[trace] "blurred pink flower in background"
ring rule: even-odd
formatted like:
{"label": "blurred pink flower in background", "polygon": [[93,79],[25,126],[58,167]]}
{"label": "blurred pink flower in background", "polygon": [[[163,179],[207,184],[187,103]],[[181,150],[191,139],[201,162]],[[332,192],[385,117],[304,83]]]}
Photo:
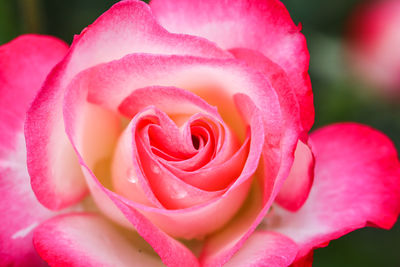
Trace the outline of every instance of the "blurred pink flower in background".
{"label": "blurred pink flower in background", "polygon": [[392,96],[396,94],[397,98],[400,94],[400,0],[387,0],[385,1],[377,1],[365,3],[357,8],[350,19],[348,38],[348,55],[349,63],[357,76],[365,82],[375,87],[379,88],[382,93]]}

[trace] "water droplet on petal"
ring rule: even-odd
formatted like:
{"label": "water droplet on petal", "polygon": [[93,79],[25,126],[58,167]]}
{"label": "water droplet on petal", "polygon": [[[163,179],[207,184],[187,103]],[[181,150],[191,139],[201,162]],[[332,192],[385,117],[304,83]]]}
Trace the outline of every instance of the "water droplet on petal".
{"label": "water droplet on petal", "polygon": [[133,169],[134,168],[129,168],[127,171],[127,180],[132,183],[137,183],[138,181],[137,175],[135,173]]}
{"label": "water droplet on petal", "polygon": [[156,174],[160,174],[160,168],[156,165],[152,165],[151,168],[152,172]]}
{"label": "water droplet on petal", "polygon": [[187,192],[187,191],[180,189],[179,186],[172,184],[171,189],[170,187],[170,192],[171,198],[176,199],[182,199],[186,197],[188,193]]}
{"label": "water droplet on petal", "polygon": [[185,191],[181,191],[179,192],[177,193],[179,194],[175,195],[176,200],[177,199],[182,199],[187,196],[187,192]]}

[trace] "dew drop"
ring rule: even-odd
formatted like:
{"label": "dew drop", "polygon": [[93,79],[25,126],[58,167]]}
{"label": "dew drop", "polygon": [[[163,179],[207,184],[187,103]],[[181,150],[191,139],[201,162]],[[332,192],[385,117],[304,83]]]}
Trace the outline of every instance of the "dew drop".
{"label": "dew drop", "polygon": [[133,169],[134,168],[129,168],[127,171],[127,180],[132,183],[137,183],[138,181],[138,179]]}
{"label": "dew drop", "polygon": [[172,185],[170,189],[170,192],[171,198],[176,199],[182,199],[186,197],[188,193],[186,192],[188,191],[182,190],[176,185]]}
{"label": "dew drop", "polygon": [[156,165],[152,165],[151,167],[151,171],[156,174],[160,174],[160,168]]}
{"label": "dew drop", "polygon": [[176,195],[172,196],[176,199],[182,199],[186,197],[187,196],[187,192],[185,191],[182,191],[178,192]]}

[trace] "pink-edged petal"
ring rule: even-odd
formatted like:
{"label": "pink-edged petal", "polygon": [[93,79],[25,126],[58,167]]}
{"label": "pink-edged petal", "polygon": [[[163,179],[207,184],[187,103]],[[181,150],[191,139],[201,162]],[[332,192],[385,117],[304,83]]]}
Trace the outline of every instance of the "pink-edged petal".
{"label": "pink-edged petal", "polygon": [[354,123],[343,123],[329,126],[319,129],[310,136],[315,158],[315,180],[308,199],[301,209],[294,213],[289,212],[276,208],[276,215],[265,221],[267,228],[282,233],[295,241],[300,247],[297,259],[305,256],[314,248],[322,246],[331,240],[339,237],[353,230],[370,225],[376,226],[388,229],[394,224],[400,212],[400,166],[396,150],[391,141],[381,133],[368,127]]}
{"label": "pink-edged petal", "polygon": [[210,166],[192,171],[186,171],[176,168],[170,166],[166,166],[172,172],[181,179],[187,183],[202,189],[205,190],[220,190],[227,187],[233,180],[239,176],[243,168],[243,164],[246,160],[249,150],[250,137],[248,135],[239,150],[226,161],[222,163],[218,164],[212,164]]}
{"label": "pink-edged petal", "polygon": [[[37,200],[31,188],[30,183],[29,175],[26,169],[26,152],[22,129],[20,129],[20,132],[15,134],[12,143],[15,150],[9,150],[7,156],[0,157],[0,191],[2,198],[0,205],[0,211],[3,215],[0,221],[0,266],[27,266],[30,264],[37,266],[45,266],[44,262],[40,259],[32,245],[32,232],[38,224],[52,215],[52,212],[43,207]],[[0,148],[5,153],[3,145]]]}
{"label": "pink-edged petal", "polygon": [[[163,266],[162,262],[157,256],[146,251],[142,247],[131,240],[121,232],[119,232],[115,226],[100,216],[95,214],[87,213],[75,213],[58,216],[47,221],[42,224],[34,231],[33,242],[36,249],[40,256],[51,266],[111,266]],[[129,233],[133,236],[136,233]]]}
{"label": "pink-edged petal", "polygon": [[312,267],[313,265],[313,257],[314,251],[312,251],[305,256],[301,258],[297,258],[290,267]]}
{"label": "pink-edged petal", "polygon": [[171,117],[182,114],[191,115],[201,112],[212,115],[222,121],[218,113],[217,108],[210,105],[202,99],[194,94],[176,87],[152,86],[153,87],[139,88],[135,90],[126,98],[122,101],[118,109],[124,115],[131,118],[137,113],[148,106],[152,105],[163,111]]}
{"label": "pink-edged petal", "polygon": [[202,266],[221,266],[228,262],[235,253],[237,253],[254,231],[254,229],[251,229],[253,224],[256,220],[263,208],[262,200],[264,192],[262,192],[262,188],[258,179],[261,178],[256,176],[256,179],[251,189],[245,202],[240,210],[232,220],[220,231],[207,237],[206,239],[199,258]]}
{"label": "pink-edged petal", "polygon": [[0,134],[0,141],[3,147],[12,148],[13,144],[10,140],[13,140],[15,132],[20,132],[23,127],[23,122],[25,119],[25,113],[34,97],[37,93],[47,75],[57,62],[58,63],[66,53],[68,46],[62,41],[50,36],[30,35],[23,35],[0,47],[0,112],[0,121],[3,125]]}
{"label": "pink-edged petal", "polygon": [[[252,67],[258,70],[268,77],[269,80],[276,91],[283,110],[283,114],[289,126],[294,120],[295,125],[300,120],[299,113],[299,101],[300,95],[296,96],[290,84],[287,76],[280,66],[273,62],[257,51],[243,48],[237,48],[229,50],[236,58],[242,60]],[[313,179],[314,158],[309,147],[299,140],[296,151],[296,157],[290,173],[285,182],[280,190],[276,200],[280,205],[289,210],[294,211],[300,208],[304,203],[307,198],[312,185]],[[306,113],[314,114],[314,108],[311,101],[308,106],[300,106],[304,109],[310,109]],[[307,134],[308,129],[304,129],[305,125],[303,125],[303,131],[299,138],[306,140],[308,139]]]}
{"label": "pink-edged petal", "polygon": [[184,245],[161,230],[148,219],[130,205],[125,203],[124,199],[120,196],[111,191],[104,188],[87,167],[84,167],[83,170],[93,197],[101,210],[116,222],[123,225],[128,228],[135,228],[140,235],[149,243],[167,266],[199,266],[198,260],[192,252],[186,247]]}
{"label": "pink-edged petal", "polygon": [[2,198],[0,205],[0,211],[2,215],[0,230],[0,266],[45,266],[44,262],[37,254],[32,245],[32,232],[37,225],[53,214],[41,205],[37,200],[31,189],[29,175],[26,168],[26,152],[23,128],[26,110],[50,70],[65,54],[68,46],[60,40],[49,36],[29,35],[24,35],[0,47],[0,169],[0,191]]}
{"label": "pink-edged petal", "polygon": [[[82,73],[80,81],[89,90],[88,101],[112,110],[117,110],[122,101],[136,89],[157,85],[172,86],[187,90],[199,96],[211,105],[216,106],[225,123],[230,126],[240,138],[244,138],[246,129],[238,111],[240,107],[236,107],[232,97],[239,92],[248,96],[261,111],[266,130],[269,136],[278,137],[273,139],[267,138],[272,142],[279,142],[279,136],[282,132],[282,116],[286,117],[283,121],[287,123],[286,108],[283,112],[276,92],[271,86],[267,78],[259,72],[255,71],[237,60],[231,59],[222,60],[218,59],[209,59],[186,56],[174,56],[139,54],[132,54],[118,60],[105,64],[98,65]],[[286,127],[293,127],[293,124]],[[293,123],[289,120],[288,124]]]}
{"label": "pink-edged petal", "polygon": [[[291,84],[288,76],[282,68],[282,67],[275,63],[258,51],[244,48],[235,48],[228,50],[238,59],[245,62],[251,67],[259,71],[266,76],[277,93],[281,106],[284,111],[283,116],[286,116],[285,120],[291,121],[295,121],[296,123],[300,123],[302,113],[314,114],[314,107],[312,101],[308,103],[310,105],[299,105],[303,96],[296,93],[296,92]],[[303,135],[307,135],[309,129],[305,127]],[[300,109],[307,109],[307,111],[303,111]]]}
{"label": "pink-edged petal", "polygon": [[149,7],[141,1],[130,0],[119,2],[75,38],[67,56],[51,73],[32,105],[28,113],[26,131],[28,154],[28,169],[32,179],[32,186],[39,200],[47,207],[53,209],[60,209],[77,202],[84,196],[87,190],[79,164],[75,154],[64,131],[62,116],[62,101],[65,89],[75,75],[85,69],[101,63],[111,61],[132,53],[183,54],[194,55],[204,57],[229,58],[230,55],[203,38],[169,33],[160,26],[154,19]]}
{"label": "pink-edged petal", "polygon": [[[114,197],[113,196],[113,201],[124,214],[129,221],[135,227],[138,232],[154,249],[161,258],[164,264],[177,267],[182,266],[191,266],[195,267],[200,266],[198,260],[192,252],[180,242],[168,235],[152,223],[138,211]],[[108,192],[108,193],[111,198],[111,192]]]}
{"label": "pink-edged petal", "polygon": [[[230,49],[230,51],[236,58],[244,61],[249,65],[258,70],[267,76],[278,95],[281,107],[284,111],[283,114],[288,122],[295,121],[295,123],[300,119],[299,114],[298,96],[295,95],[289,83],[286,73],[276,64],[264,56],[259,52],[252,50],[242,48]],[[297,146],[295,163],[283,187],[277,197],[277,200],[280,205],[292,211],[299,209],[306,199],[312,186],[313,176],[314,161],[311,150],[303,142],[299,141]],[[307,140],[307,132],[303,132],[300,138]],[[303,107],[304,108],[309,108],[313,114],[313,106]]]}
{"label": "pink-edged petal", "polygon": [[223,191],[215,191],[211,192],[202,190],[186,183],[170,172],[158,162],[152,158],[150,153],[138,143],[138,151],[141,155],[140,159],[141,163],[141,167],[146,174],[146,178],[149,182],[152,190],[163,205],[165,207],[169,209],[181,209],[190,207],[207,202],[222,195]]}
{"label": "pink-edged petal", "polygon": [[228,267],[239,266],[252,266],[285,267],[290,265],[295,259],[297,252],[297,245],[289,238],[277,233],[265,231],[255,231],[239,250],[224,266]]}
{"label": "pink-edged petal", "polygon": [[299,140],[295,153],[295,159],[288,177],[285,181],[277,196],[276,201],[279,205],[290,211],[296,211],[303,205],[307,198],[311,189],[313,183],[314,175],[314,168],[315,160],[312,152],[310,147]]}
{"label": "pink-edged petal", "polygon": [[288,12],[282,3],[277,0],[263,0],[259,1],[249,0],[216,1],[210,0],[198,1],[194,0],[152,0],[150,5],[159,22],[171,32],[184,33],[205,37],[225,49],[246,48],[261,52],[265,56],[280,66],[288,75],[290,84],[298,97],[301,109],[301,118],[305,129],[310,130],[314,120],[313,100],[310,80],[308,74],[309,56],[304,36],[300,32],[301,27],[294,24]]}

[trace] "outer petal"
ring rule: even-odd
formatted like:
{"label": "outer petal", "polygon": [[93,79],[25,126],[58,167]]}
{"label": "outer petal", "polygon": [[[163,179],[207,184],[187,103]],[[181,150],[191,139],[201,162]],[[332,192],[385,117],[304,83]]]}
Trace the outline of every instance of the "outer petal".
{"label": "outer petal", "polygon": [[313,257],[314,251],[311,251],[310,253],[305,256],[301,258],[297,258],[295,261],[290,267],[312,267],[313,263]]}
{"label": "outer petal", "polygon": [[135,242],[128,239],[136,234],[131,231],[130,235],[125,235],[121,232],[112,224],[96,214],[80,213],[59,216],[47,221],[35,230],[33,238],[34,245],[40,256],[48,263],[52,266],[72,266],[76,267],[85,266],[141,266],[163,266],[161,260],[153,253],[148,253]]}
{"label": "outer petal", "polygon": [[185,33],[204,37],[215,42],[223,49],[246,48],[258,51],[282,67],[288,75],[291,84],[299,100],[303,125],[305,129],[310,130],[314,120],[314,115],[311,85],[307,72],[309,61],[309,56],[304,36],[300,32],[300,28],[293,23],[288,12],[282,3],[277,0],[263,0],[259,1],[249,0],[232,0],[228,1],[218,0],[204,0],[200,1],[192,0],[152,0],[150,5],[160,23],[172,32]]}
{"label": "outer petal", "polygon": [[26,169],[26,156],[25,141],[23,135],[23,126],[25,118],[25,112],[49,71],[66,53],[67,47],[65,43],[52,37],[32,35],[24,35],[0,47],[0,161],[0,193],[2,197],[0,204],[0,211],[2,215],[0,223],[0,266],[26,266],[31,265],[40,266],[45,263],[39,258],[32,245],[32,230],[43,220],[50,216],[51,212],[44,208],[36,199],[31,189],[28,173]]}
{"label": "outer petal", "polygon": [[[99,203],[101,203],[101,208],[106,209],[117,219],[120,221],[124,219],[126,221],[125,225],[132,228],[132,225],[143,238],[151,245],[167,266],[198,266],[198,261],[192,252],[186,247],[178,241],[163,232],[140,213],[120,200],[120,196],[106,189],[96,180],[89,180],[88,183],[91,188],[94,199]],[[90,170],[84,169],[86,177],[93,176]]]}
{"label": "outer petal", "polygon": [[[283,110],[286,111],[282,114],[286,117],[286,121],[300,121],[298,100],[291,87],[286,73],[276,64],[257,51],[241,48],[229,50],[236,58],[246,62],[250,66],[258,70],[267,76],[273,87],[276,91]],[[282,206],[292,211],[299,209],[307,198],[312,185],[313,177],[314,159],[310,148],[299,140],[296,151],[296,159],[290,174],[286,180],[284,185],[277,197],[277,202]],[[307,130],[301,137],[303,140],[307,140]],[[312,111],[314,106],[308,107]]]}
{"label": "outer petal", "polygon": [[272,232],[260,231],[255,231],[239,251],[239,252],[234,255],[228,263],[223,266],[227,267],[238,266],[257,266],[280,267],[289,266],[295,259],[297,252],[297,245],[291,240],[283,235]]}
{"label": "outer petal", "polygon": [[295,153],[295,159],[288,177],[285,181],[276,198],[276,202],[283,207],[291,211],[296,211],[304,204],[308,197],[310,191],[312,187],[314,175],[314,166],[315,162],[313,154],[309,146],[305,144],[299,140],[297,146]]}
{"label": "outer petal", "polygon": [[300,247],[297,257],[299,259],[307,255],[313,248],[322,246],[331,240],[339,237],[351,231],[368,225],[372,225],[388,229],[395,223],[400,211],[400,166],[395,148],[389,139],[377,131],[365,126],[353,123],[343,123],[322,128],[311,135],[312,144],[316,159],[314,184],[309,197],[303,207],[297,213],[291,213],[276,208],[276,216],[265,220],[267,229],[274,229],[292,238]]}
{"label": "outer petal", "polygon": [[231,56],[208,41],[202,38],[184,35],[170,34],[156,22],[147,5],[141,1],[135,0],[129,0],[118,3],[82,32],[80,36],[75,38],[68,54],[62,62],[52,71],[28,112],[26,131],[28,154],[28,169],[32,179],[32,187],[41,203],[52,209],[60,209],[77,202],[84,196],[87,190],[76,156],[65,134],[62,117],[62,101],[65,88],[76,74],[85,69],[101,63],[118,59],[130,53],[184,54],[206,57],[226,58]]}

